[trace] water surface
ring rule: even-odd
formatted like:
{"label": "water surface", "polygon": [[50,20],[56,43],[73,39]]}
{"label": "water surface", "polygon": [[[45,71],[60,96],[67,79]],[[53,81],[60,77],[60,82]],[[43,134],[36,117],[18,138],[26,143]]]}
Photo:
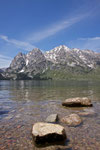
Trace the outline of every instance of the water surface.
{"label": "water surface", "polygon": [[[51,149],[49,150],[58,149],[54,146],[43,148],[39,148],[35,147],[32,138],[31,133],[32,125],[36,122],[41,121],[45,121],[46,117],[50,114],[54,113],[58,113],[61,118],[71,113],[77,113],[87,111],[95,113],[89,116],[82,116],[83,124],[77,127],[68,127],[64,124],[59,123],[64,126],[67,134],[68,140],[66,140],[65,146],[61,147],[61,149],[76,150],[100,150],[100,81],[88,81],[90,82],[84,81],[0,81],[0,150],[34,150],[41,149],[46,150]],[[61,105],[61,102],[67,98],[75,97],[79,97],[85,96],[91,98],[93,104],[93,108],[66,108]]]}

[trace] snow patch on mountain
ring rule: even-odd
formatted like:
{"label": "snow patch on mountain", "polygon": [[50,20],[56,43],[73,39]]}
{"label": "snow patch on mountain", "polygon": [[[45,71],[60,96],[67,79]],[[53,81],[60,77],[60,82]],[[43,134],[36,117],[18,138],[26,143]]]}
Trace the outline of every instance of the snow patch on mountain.
{"label": "snow patch on mountain", "polygon": [[29,61],[30,60],[26,59],[26,67],[28,65]]}
{"label": "snow patch on mountain", "polygon": [[96,69],[96,67],[100,66],[100,54],[90,50],[81,50],[77,48],[75,48],[71,49],[64,45],[59,45],[61,46],[56,47],[53,49],[44,53],[42,52],[37,48],[34,49],[27,54],[26,55],[21,53],[20,53],[16,56],[14,58],[10,65],[10,67],[6,69],[5,73],[5,77],[12,78],[12,74],[13,75],[15,79],[15,74],[19,73],[23,73],[26,76],[30,78],[33,78],[34,75],[38,75],[42,73],[45,73],[46,70],[63,70],[67,71],[67,70],[70,66],[71,68],[77,70],[77,68],[83,70],[81,69],[85,70]]}
{"label": "snow patch on mountain", "polygon": [[23,69],[19,71],[20,73],[24,72],[24,69]]}

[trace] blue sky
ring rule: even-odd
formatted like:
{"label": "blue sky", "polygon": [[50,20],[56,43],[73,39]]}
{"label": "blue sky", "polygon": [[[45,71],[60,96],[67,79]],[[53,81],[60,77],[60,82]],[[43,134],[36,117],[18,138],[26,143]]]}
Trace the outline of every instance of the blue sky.
{"label": "blue sky", "polygon": [[71,48],[90,49],[95,51],[100,52],[100,0],[0,0],[0,68],[9,66],[10,63],[13,58],[17,53],[21,52],[26,53],[31,50],[35,47],[37,47],[44,51],[49,50],[57,46],[61,45],[65,45]]}

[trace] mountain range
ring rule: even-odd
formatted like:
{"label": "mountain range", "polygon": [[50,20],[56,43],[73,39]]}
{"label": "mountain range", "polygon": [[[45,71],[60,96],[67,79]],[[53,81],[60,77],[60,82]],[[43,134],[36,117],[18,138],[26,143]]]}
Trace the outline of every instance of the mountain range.
{"label": "mountain range", "polygon": [[92,76],[96,77],[96,74],[99,78],[100,62],[100,53],[95,52],[91,50],[81,50],[77,48],[75,48],[71,49],[64,45],[61,45],[49,51],[44,52],[37,48],[35,48],[31,51],[25,55],[26,54],[19,53],[15,56],[10,65],[7,69],[4,70],[0,69],[0,79],[11,79],[15,80],[28,79],[63,79],[76,78],[80,76],[83,77],[88,77]]}

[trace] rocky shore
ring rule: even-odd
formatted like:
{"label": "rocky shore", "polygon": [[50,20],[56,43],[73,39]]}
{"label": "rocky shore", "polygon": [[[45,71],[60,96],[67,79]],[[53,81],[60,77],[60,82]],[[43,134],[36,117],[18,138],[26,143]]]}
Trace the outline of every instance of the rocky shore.
{"label": "rocky shore", "polygon": [[[37,122],[33,125],[32,132],[33,140],[36,146],[43,147],[50,145],[56,145],[54,144],[63,145],[63,147],[68,140],[68,138],[67,133],[64,127],[63,128],[64,123],[70,130],[70,127],[72,127],[74,128],[79,126],[82,125],[83,121],[82,117],[85,116],[91,115],[91,116],[95,114],[95,112],[91,111],[90,113],[87,108],[87,111],[81,113],[81,111],[78,115],[78,113],[74,113],[67,115],[69,116],[65,116],[61,118],[59,118],[61,117],[57,115],[59,114],[52,114],[47,117],[44,122]],[[93,106],[91,100],[86,97],[76,97],[78,98],[74,98],[66,99],[63,103],[62,101],[62,106],[72,107],[88,107]],[[59,146],[59,150],[64,148],[60,148]],[[63,125],[58,125],[61,124]]]}

